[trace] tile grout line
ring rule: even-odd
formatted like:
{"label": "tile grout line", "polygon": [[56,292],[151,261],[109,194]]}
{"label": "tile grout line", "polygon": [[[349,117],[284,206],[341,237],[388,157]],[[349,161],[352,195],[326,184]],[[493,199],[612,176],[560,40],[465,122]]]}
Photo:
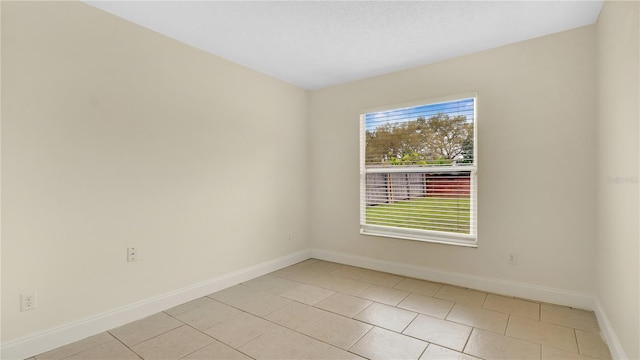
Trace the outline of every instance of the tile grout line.
{"label": "tile grout line", "polygon": [[141,355],[134,351],[133,349],[123,342],[121,340],[111,333],[111,330],[105,331],[108,333],[117,341],[121,343],[127,349],[136,355],[139,359],[143,359]]}
{"label": "tile grout line", "polygon": [[[180,357],[181,358],[175,359],[178,360],[183,359],[183,358],[196,352],[204,348],[205,347],[209,346],[212,342],[198,348],[191,352]],[[196,329],[191,326],[187,324],[184,325],[191,327],[193,329],[202,333],[200,330]],[[207,334],[203,334],[205,335],[212,338],[212,337]]]}
{"label": "tile grout line", "polygon": [[[108,343],[110,341],[106,341],[86,349],[81,350],[68,355],[57,359],[62,360],[81,354],[81,353],[95,348],[104,344]],[[47,352],[40,354],[39,354],[32,357],[26,359],[32,359],[37,360],[37,357],[46,353]],[[112,338],[116,338],[113,335],[109,333],[109,334]],[[55,349],[50,350],[53,351],[57,349]],[[97,334],[95,335],[100,335],[98,334]]]}
{"label": "tile grout line", "polygon": [[358,356],[365,357],[360,355],[359,355],[354,352],[351,351],[351,350],[361,339],[365,337],[372,331],[377,327],[374,325],[372,325],[371,329],[370,329],[364,334],[345,351],[354,354]]}
{"label": "tile grout line", "polygon": [[427,350],[431,345],[433,343],[429,342],[426,342],[427,344],[421,353],[418,357],[417,360],[421,359],[424,355]]}
{"label": "tile grout line", "polygon": [[485,307],[484,306],[489,295],[489,293],[486,293],[486,294],[483,300],[481,305],[480,306],[481,309]]}
{"label": "tile grout line", "polygon": [[468,335],[464,345],[460,353],[465,354],[472,356],[475,356],[467,353],[465,353],[465,351],[470,340],[471,336],[473,332],[476,328],[474,327],[472,327],[472,329],[469,333],[469,335]]}
{"label": "tile grout line", "polygon": [[[208,334],[203,331],[196,328],[188,324],[184,324],[199,332],[226,346],[243,354],[249,357],[250,358],[255,360],[255,358],[239,350],[239,346],[238,348],[236,348],[213,336]],[[178,360],[182,359],[187,356],[201,350],[206,347],[211,345],[214,342],[212,342],[200,348],[199,348],[192,352],[178,359]],[[224,321],[219,323],[205,330],[205,331],[214,327],[226,321],[227,320]],[[239,314],[233,317],[234,318],[238,316],[242,314]],[[251,341],[255,340],[256,339],[252,339]]]}
{"label": "tile grout line", "polygon": [[[407,336],[409,335],[405,335],[404,332],[418,317],[421,314],[417,312],[416,313],[416,314],[411,320],[399,333],[399,334]],[[424,341],[423,339],[422,341]]]}
{"label": "tile grout line", "polygon": [[[149,316],[149,317],[162,313],[180,322],[182,324],[180,325],[163,332],[153,336],[144,340],[131,345],[130,347],[123,342],[123,344],[129,348],[137,354],[139,354],[132,349],[133,346],[136,346],[141,344],[152,339],[154,339],[160,336],[177,329],[183,326],[189,326],[189,325],[181,320],[174,317],[161,311],[155,314]],[[120,339],[115,335],[110,332],[118,328],[114,328],[107,331],[105,332],[107,332],[120,341]],[[138,320],[138,321],[146,319],[147,318],[145,318]],[[127,323],[129,324],[122,325],[125,326],[132,323]]]}
{"label": "tile grout line", "polygon": [[574,339],[575,339],[576,344],[576,348],[578,352],[578,354],[581,354],[580,348],[577,338],[577,332],[575,328],[573,328]]}
{"label": "tile grout line", "polygon": [[538,305],[538,317],[540,322],[542,322],[542,305],[540,302]]}

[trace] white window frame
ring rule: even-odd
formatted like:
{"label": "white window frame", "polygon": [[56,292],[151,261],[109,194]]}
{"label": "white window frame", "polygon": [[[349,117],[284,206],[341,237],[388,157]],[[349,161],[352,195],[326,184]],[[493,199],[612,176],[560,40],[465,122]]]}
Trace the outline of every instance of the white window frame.
{"label": "white window frame", "polygon": [[[428,242],[455,245],[469,247],[477,247],[478,240],[477,235],[477,214],[478,204],[477,195],[478,143],[477,139],[478,135],[477,129],[478,115],[477,109],[478,105],[478,97],[476,91],[448,96],[380,107],[364,109],[360,116],[360,234]],[[366,114],[376,112],[407,108],[465,99],[474,98],[474,117],[473,124],[474,148],[473,165],[426,167],[404,167],[366,168],[365,164],[366,146]],[[419,173],[470,172],[470,184],[471,188],[470,201],[470,234],[465,234],[431,230],[423,230],[389,226],[373,225],[366,223],[366,173],[377,173],[409,173],[414,172]]]}

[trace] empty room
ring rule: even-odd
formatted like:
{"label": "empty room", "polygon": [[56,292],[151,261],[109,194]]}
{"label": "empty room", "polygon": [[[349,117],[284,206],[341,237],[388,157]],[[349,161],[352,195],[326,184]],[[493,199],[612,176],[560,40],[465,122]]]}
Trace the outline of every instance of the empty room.
{"label": "empty room", "polygon": [[1,35],[1,282],[0,355],[1,359],[486,359],[640,359],[640,127],[640,5],[638,1],[582,1],[0,1]]}

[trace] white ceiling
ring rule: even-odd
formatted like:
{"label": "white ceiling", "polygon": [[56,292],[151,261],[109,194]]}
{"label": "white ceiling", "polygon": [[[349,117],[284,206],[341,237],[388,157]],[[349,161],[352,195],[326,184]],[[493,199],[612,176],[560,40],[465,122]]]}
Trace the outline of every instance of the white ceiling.
{"label": "white ceiling", "polygon": [[304,1],[264,2],[232,1],[85,1],[89,4],[187,44],[306,89],[312,90],[443,60],[528,39],[595,23],[603,3],[602,0],[581,1]]}

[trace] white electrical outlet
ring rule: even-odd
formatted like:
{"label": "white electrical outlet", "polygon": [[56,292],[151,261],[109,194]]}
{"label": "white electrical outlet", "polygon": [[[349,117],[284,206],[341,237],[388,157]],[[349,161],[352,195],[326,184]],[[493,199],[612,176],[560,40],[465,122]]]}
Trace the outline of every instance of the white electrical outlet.
{"label": "white electrical outlet", "polygon": [[510,253],[507,260],[508,264],[513,265],[517,265],[517,254],[515,253]]}
{"label": "white electrical outlet", "polygon": [[26,294],[21,294],[21,311],[27,311],[36,309],[36,292],[32,292],[34,293]]}
{"label": "white electrical outlet", "polygon": [[130,247],[128,248],[127,249],[127,261],[130,262],[134,262],[138,260],[138,255],[137,248],[135,247]]}

